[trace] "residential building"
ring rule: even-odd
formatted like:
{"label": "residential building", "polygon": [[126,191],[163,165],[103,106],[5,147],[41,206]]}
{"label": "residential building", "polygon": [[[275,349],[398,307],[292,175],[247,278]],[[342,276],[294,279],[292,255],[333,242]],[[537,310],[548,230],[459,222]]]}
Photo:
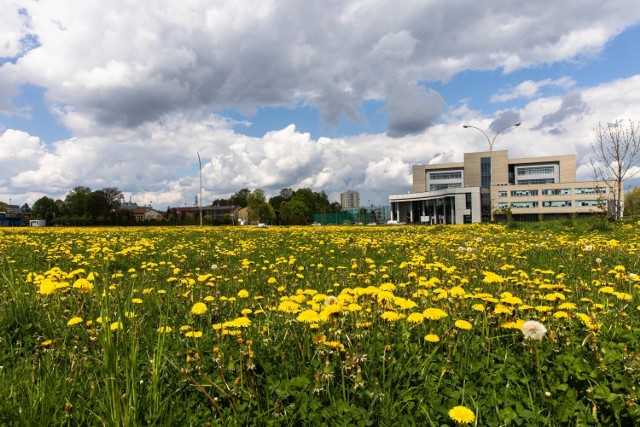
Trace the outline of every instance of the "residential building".
{"label": "residential building", "polygon": [[350,190],[346,192],[340,194],[340,203],[343,209],[352,208],[359,208],[360,206],[359,192]]}
{"label": "residential building", "polygon": [[151,208],[137,208],[135,209],[130,209],[131,214],[133,218],[137,221],[149,221],[154,220],[158,221],[163,220],[164,217],[162,213],[155,210]]}
{"label": "residential building", "polygon": [[464,153],[464,162],[429,165],[413,165],[413,192],[406,194],[390,196],[392,220],[411,223],[439,223],[454,224],[490,221],[492,212],[498,215],[511,215],[516,220],[524,221],[561,216],[591,214],[612,208],[615,195],[613,187],[596,181],[576,182],[576,155],[564,155],[513,159],[509,159],[507,149],[489,152]]}

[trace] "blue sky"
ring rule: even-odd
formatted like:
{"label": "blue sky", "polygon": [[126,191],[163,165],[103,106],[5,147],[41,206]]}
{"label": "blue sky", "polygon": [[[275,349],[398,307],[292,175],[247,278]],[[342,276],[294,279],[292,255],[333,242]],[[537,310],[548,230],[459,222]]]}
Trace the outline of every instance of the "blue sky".
{"label": "blue sky", "polygon": [[115,0],[105,8],[77,0],[40,2],[11,0],[0,6],[0,165],[0,199],[32,203],[43,195],[61,199],[77,184],[96,189],[115,185],[133,200],[162,206],[192,204],[198,187],[196,151],[202,154],[206,201],[246,188],[262,188],[271,196],[286,187],[325,190],[333,201],[346,189],[360,190],[361,199],[385,205],[390,194],[403,193],[411,189],[411,164],[432,161],[461,161],[463,152],[484,150],[482,135],[461,129],[464,122],[489,130],[513,120],[522,121],[524,125],[500,136],[499,145],[516,156],[576,153],[579,179],[592,179],[586,166],[597,123],[625,119],[640,121],[640,69],[635,53],[640,36],[640,3],[630,0],[517,3],[460,1],[450,5],[443,2],[300,2],[289,0],[256,3],[250,1],[190,2],[180,5],[167,1],[128,3]]}

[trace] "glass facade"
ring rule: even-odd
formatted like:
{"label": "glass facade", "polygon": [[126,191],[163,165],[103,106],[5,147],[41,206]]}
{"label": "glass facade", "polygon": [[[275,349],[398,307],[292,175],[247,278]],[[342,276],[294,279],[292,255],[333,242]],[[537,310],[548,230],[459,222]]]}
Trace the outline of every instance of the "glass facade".
{"label": "glass facade", "polygon": [[481,157],[481,187],[485,188],[489,188],[491,185],[491,157]]}

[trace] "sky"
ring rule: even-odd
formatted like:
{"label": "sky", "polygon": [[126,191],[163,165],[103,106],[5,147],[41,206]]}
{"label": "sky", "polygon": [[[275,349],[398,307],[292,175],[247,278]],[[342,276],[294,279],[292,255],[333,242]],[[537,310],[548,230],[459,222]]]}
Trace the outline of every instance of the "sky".
{"label": "sky", "polygon": [[636,0],[443,1],[429,0],[259,0],[112,1],[78,0],[6,0],[0,3],[0,201],[31,205],[42,196],[63,199],[75,186],[118,187],[129,201],[164,209],[169,206],[193,206],[200,190],[198,154],[201,160],[203,203],[230,196],[238,190],[262,188],[269,197],[286,188],[325,191],[331,201],[338,201],[341,191],[359,190],[361,205],[388,204],[389,195],[411,192],[412,164],[461,162],[464,152],[488,151],[487,138],[476,129],[461,127],[464,123],[483,129],[489,137],[509,123],[522,122],[521,127],[510,127],[496,138],[494,149],[508,149],[511,157],[576,154],[578,180],[593,180],[588,164],[598,125],[640,120],[640,3]]}

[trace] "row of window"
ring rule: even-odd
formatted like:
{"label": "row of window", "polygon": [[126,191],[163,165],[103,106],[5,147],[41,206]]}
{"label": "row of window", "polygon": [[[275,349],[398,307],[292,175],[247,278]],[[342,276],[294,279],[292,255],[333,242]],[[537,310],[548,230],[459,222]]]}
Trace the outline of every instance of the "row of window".
{"label": "row of window", "polygon": [[[525,208],[535,208],[539,206],[539,202],[535,201],[531,201],[529,202],[513,202],[509,205],[512,209]],[[542,207],[572,207],[572,201],[542,201]],[[577,207],[596,207],[600,206],[602,202],[597,200],[580,200],[575,202]],[[497,204],[499,209],[503,209],[508,207],[509,203],[505,202],[501,202]]]}
{"label": "row of window", "polygon": [[454,172],[431,172],[429,175],[430,180],[441,180],[458,179],[462,179],[462,172],[460,171],[456,171]]}
{"label": "row of window", "polygon": [[537,167],[517,168],[517,175],[520,176],[531,175],[554,174],[555,170],[554,166],[541,166]]}
{"label": "row of window", "polygon": [[517,184],[527,185],[538,184],[552,184],[556,181],[552,178],[548,178],[546,179],[528,179],[524,180],[520,179],[517,182]]}
{"label": "row of window", "polygon": [[434,191],[447,189],[454,188],[461,188],[463,184],[459,183],[449,183],[445,184],[430,184],[429,189],[429,191]]}
{"label": "row of window", "polygon": [[[598,187],[594,188],[575,188],[575,194],[606,194],[606,188],[601,188]],[[541,194],[546,196],[561,195],[571,195],[571,189],[541,189]],[[536,196],[538,195],[538,190],[515,190],[510,192],[511,197]],[[507,197],[508,193],[507,191],[498,191],[498,197]]]}

